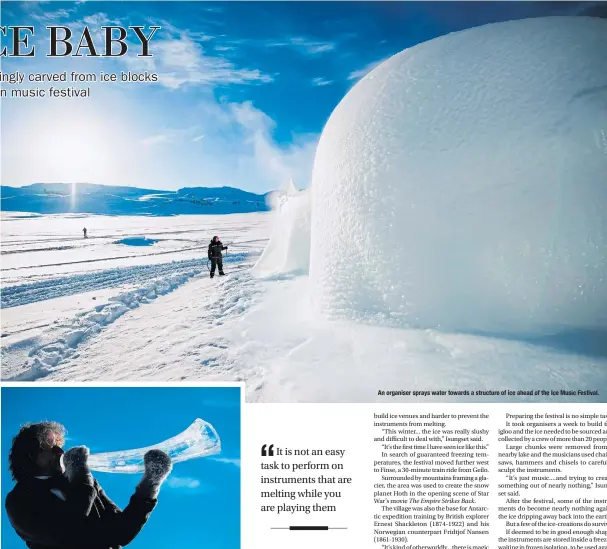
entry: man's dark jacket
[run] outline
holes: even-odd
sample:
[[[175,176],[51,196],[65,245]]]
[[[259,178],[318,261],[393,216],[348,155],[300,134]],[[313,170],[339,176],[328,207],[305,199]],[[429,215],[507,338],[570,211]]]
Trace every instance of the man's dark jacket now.
[[[223,245],[221,241],[215,242],[213,239],[209,245],[208,252],[208,259],[222,259],[222,251],[228,248]]]
[[[69,483],[63,475],[62,477],[45,480],[35,478],[18,482],[6,499],[6,510],[11,523],[17,533],[30,549],[119,549],[133,540],[144,526],[156,504],[156,500],[146,500],[134,494],[126,508],[122,511],[109,499],[95,480],[94,487],[82,482]],[[61,499],[50,490],[58,487],[66,496],[66,502]]]

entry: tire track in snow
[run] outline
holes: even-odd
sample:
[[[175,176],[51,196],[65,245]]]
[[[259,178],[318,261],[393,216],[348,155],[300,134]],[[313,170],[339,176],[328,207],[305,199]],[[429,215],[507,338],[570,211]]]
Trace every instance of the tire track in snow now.
[[[209,280],[207,272],[197,277],[171,295],[128,314],[128,318],[106,328],[98,337],[92,338],[55,366],[49,366],[47,370],[34,372],[35,380],[46,375],[50,381],[71,381],[156,379],[169,381],[189,379],[227,380],[246,381],[254,379],[256,387],[266,370],[258,367],[246,372],[239,350],[230,348],[230,343],[221,336],[225,329],[233,330],[245,314],[260,301],[264,288],[250,274],[251,262],[231,266],[228,275],[219,279]],[[14,373],[22,373],[25,360],[21,359],[19,367]],[[119,348],[120,362],[114,360]],[[160,338],[155,334],[166,334]]]
[[[174,290],[202,271],[198,268],[193,268],[155,281],[139,289],[126,292],[111,298],[108,303],[99,305],[89,312],[77,315],[67,326],[64,325],[59,337],[51,332],[44,337],[39,345],[34,346],[29,352],[25,372],[2,380],[9,381],[32,381],[48,374],[61,362],[73,354],[78,346],[83,342],[100,333],[104,327],[114,322],[128,311]],[[10,345],[6,351],[10,352]]]
[[[35,265],[36,268],[54,267],[86,263],[105,262],[109,261],[145,257],[180,253],[195,250],[201,250],[201,246],[193,246],[195,247],[185,248],[177,250],[168,250],[146,254],[119,256],[113,256],[109,258],[105,257],[85,260],[75,261],[56,263]],[[4,271],[24,270],[24,267],[5,268]]]
[[[185,272],[196,268],[199,272],[207,269],[207,258],[194,259],[175,261],[163,264],[143,265],[119,268],[42,280],[37,282],[16,285],[2,288],[0,296],[0,308],[4,309],[56,298],[115,287],[128,284],[141,284],[155,278],[166,277],[177,272]],[[229,255],[223,259],[226,264],[242,261],[248,257],[248,252]]]
[[[0,250],[0,255],[26,254],[40,252],[61,251],[77,249],[79,251],[88,248],[97,247],[100,245],[92,242],[91,244],[69,245],[55,246],[32,248],[25,248],[22,246],[16,249]],[[156,238],[156,242],[186,242],[197,245],[192,248],[185,248],[180,251],[185,251],[193,249],[197,249],[202,250],[205,245],[191,239],[179,238]],[[115,240],[108,238],[107,245],[118,245]],[[140,235],[133,235],[124,237],[115,237],[120,239],[136,237]],[[24,267],[10,268],[10,270],[22,269]],[[110,259],[120,259],[120,257],[113,257]],[[36,265],[36,267],[43,267],[46,265]],[[164,252],[157,252],[157,254],[170,252]],[[155,254],[144,254],[147,255],[157,255]],[[86,240],[92,240],[92,237]],[[105,259],[99,259],[99,261],[108,259]],[[71,264],[68,262],[62,264]]]
[[[102,304],[87,312],[78,314],[66,324],[52,329],[41,337],[4,348],[3,355],[10,355],[13,350],[31,344],[25,364],[25,370],[19,367],[19,372],[11,371],[5,376],[3,371],[2,381],[34,381],[50,374],[65,360],[76,355],[78,346],[101,333],[103,328],[113,323],[129,311],[135,309],[175,290],[203,272],[199,266],[153,281],[140,288],[122,293],[109,299],[108,303]],[[234,272],[238,272],[247,266],[235,267]]]
[[[4,250],[0,251],[0,255],[23,254],[39,252],[58,251],[62,251],[76,248],[76,246],[71,246],[67,245],[65,246],[59,246],[43,248],[34,248],[30,249],[24,248],[13,250]],[[84,246],[81,247],[84,248]]]

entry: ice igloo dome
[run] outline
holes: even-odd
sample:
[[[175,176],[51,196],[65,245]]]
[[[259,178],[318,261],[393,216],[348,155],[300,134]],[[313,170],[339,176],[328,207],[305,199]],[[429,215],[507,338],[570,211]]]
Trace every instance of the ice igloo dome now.
[[[398,325],[491,333],[552,333],[567,329],[607,329],[607,20],[584,17],[547,17],[487,25],[433,39],[391,57],[357,83],[334,110],[319,140],[313,171],[310,275],[315,301],[328,316],[370,319]]]

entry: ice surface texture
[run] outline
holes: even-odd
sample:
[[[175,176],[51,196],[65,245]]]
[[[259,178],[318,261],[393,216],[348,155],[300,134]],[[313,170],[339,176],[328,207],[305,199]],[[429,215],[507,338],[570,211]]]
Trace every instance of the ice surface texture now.
[[[487,25],[441,37],[396,54],[362,79],[343,99],[332,114],[320,138],[313,170],[310,274],[319,307],[330,316],[370,318],[398,325],[500,333],[550,333],[565,329],[607,329],[607,19],[549,17]]]
[[[153,449],[161,449],[171,457],[173,464],[195,458],[218,454],[221,450],[221,444],[219,436],[212,425],[200,419],[196,419],[184,432],[156,445],[138,449],[92,454],[87,458],[90,469],[102,472],[115,473],[139,473],[144,471],[144,456],[147,451]]]
[[[291,182],[288,188],[277,200],[273,231],[269,241],[262,255],[252,270],[253,275],[260,278],[266,278],[289,274],[307,274],[309,269],[310,249],[310,241],[311,203],[309,190],[299,192]]]

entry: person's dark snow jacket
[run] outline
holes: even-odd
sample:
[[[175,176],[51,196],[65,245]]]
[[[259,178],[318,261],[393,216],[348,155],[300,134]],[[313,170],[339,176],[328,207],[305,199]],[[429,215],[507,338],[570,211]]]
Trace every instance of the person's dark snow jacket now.
[[[132,496],[126,508],[122,511],[110,500],[95,479],[94,486],[70,483],[64,475],[49,479],[40,479],[34,478],[19,482],[7,496],[5,505],[9,520],[17,533],[30,549],[120,549],[131,542],[143,528],[156,504],[156,500],[146,499],[136,494]],[[65,495],[65,500],[56,493]]]
[[[208,248],[208,259],[222,259],[222,251],[227,249],[227,246],[223,246],[222,242],[218,240],[216,242],[215,237],[211,241]]]

